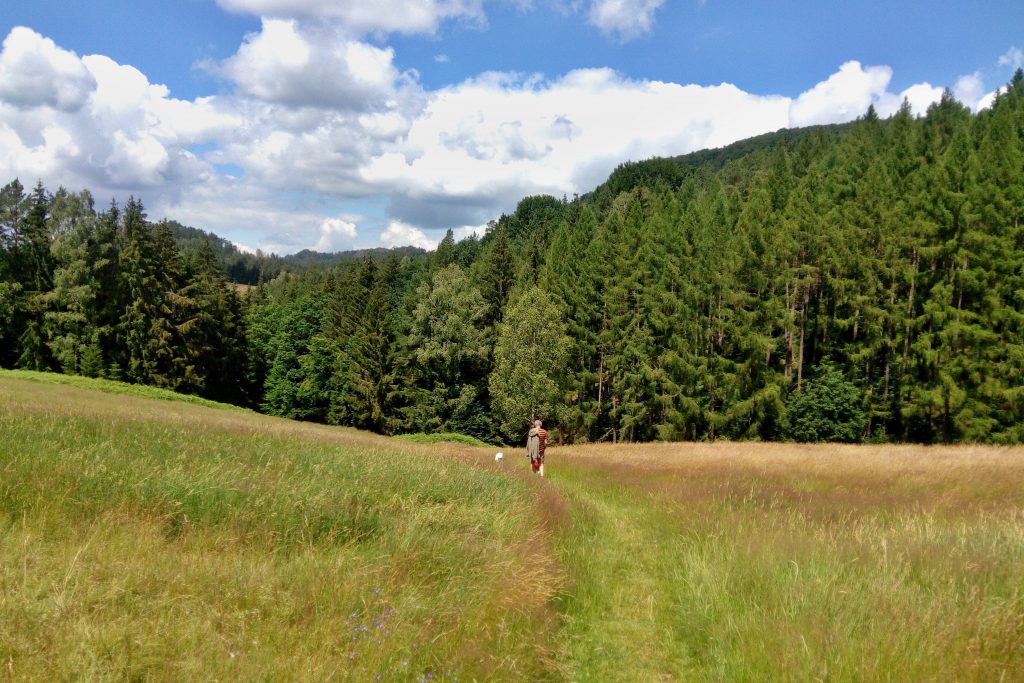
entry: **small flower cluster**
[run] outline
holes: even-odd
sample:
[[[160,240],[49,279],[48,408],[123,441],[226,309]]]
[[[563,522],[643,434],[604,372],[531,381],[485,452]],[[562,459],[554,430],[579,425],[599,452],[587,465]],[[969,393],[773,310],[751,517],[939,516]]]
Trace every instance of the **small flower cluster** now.
[[[351,644],[350,659],[358,659],[361,649],[368,646],[382,646],[394,630],[397,612],[381,598],[382,588],[376,587],[373,591],[375,605],[354,611],[347,618],[346,623],[351,633]],[[401,668],[393,675],[377,672],[374,681],[402,679],[407,680],[413,673],[411,659],[418,655],[419,643],[412,642],[410,656],[401,661]],[[445,681],[457,683],[459,679],[458,674],[446,670],[443,675],[432,666],[423,668],[415,680],[419,683],[428,683]]]
[[[351,640],[355,649],[362,642],[371,642],[377,645],[382,645],[384,641],[392,632],[391,626],[389,622],[395,615],[395,610],[390,605],[380,611],[368,609],[353,611],[346,621],[352,633]],[[349,656],[354,659],[359,655],[354,648]],[[374,588],[374,595],[380,596],[381,588]]]
[[[443,676],[436,674],[432,671],[428,671],[416,679],[417,683],[429,683],[433,681],[449,681],[456,682],[459,680],[458,675],[450,671],[446,671]]]

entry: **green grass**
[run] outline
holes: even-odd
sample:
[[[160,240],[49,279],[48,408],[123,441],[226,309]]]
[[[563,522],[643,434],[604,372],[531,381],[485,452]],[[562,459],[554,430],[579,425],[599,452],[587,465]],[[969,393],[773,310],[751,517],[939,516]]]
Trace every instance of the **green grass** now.
[[[170,390],[144,385],[139,385],[103,379],[90,378],[81,376],[22,370],[12,370],[0,369],[0,378],[19,379],[71,386],[103,392],[163,400],[184,402],[207,407],[243,411],[247,409],[236,406],[217,402],[192,395],[177,393]]]
[[[546,481],[530,475],[524,458],[494,464],[493,451],[441,438],[433,445],[139,395],[131,385],[54,384],[51,376],[0,375],[0,676],[13,680],[373,680],[518,681],[1024,681],[1024,449],[855,447],[742,444],[599,446],[548,449]]]
[[[535,652],[532,637],[554,627],[548,604],[553,587],[539,577],[552,566],[541,529],[531,519],[534,497],[527,485],[436,451],[351,431],[300,424],[244,413],[4,377],[0,378],[0,661],[5,676],[18,680],[103,679],[202,680],[375,680],[413,680],[431,673],[435,680],[480,680],[509,675],[526,680],[552,678],[551,662]]]
[[[451,443],[477,447],[483,447],[490,448],[493,446],[473,436],[457,433],[415,433],[413,434],[404,434],[396,436],[395,438],[414,443],[423,444]]]

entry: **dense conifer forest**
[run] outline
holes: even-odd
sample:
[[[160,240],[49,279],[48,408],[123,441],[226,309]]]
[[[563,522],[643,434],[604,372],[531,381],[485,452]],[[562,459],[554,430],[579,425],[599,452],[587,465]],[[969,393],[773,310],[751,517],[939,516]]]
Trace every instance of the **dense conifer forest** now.
[[[518,441],[532,415],[545,417],[557,438],[567,442],[729,439],[1021,443],[1024,437],[1024,78],[1019,70],[991,107],[974,114],[948,94],[918,117],[907,105],[887,120],[870,110],[853,124],[787,131],[692,155],[622,164],[603,185],[581,198],[528,197],[491,224],[485,236],[455,242],[450,231],[435,252],[393,251],[325,261],[240,255],[222,240],[166,221],[151,224],[139,199],[97,210],[90,192],[48,191],[41,182],[28,192],[17,180],[0,189],[0,365],[121,379],[254,407],[266,413],[382,432],[459,432],[487,439]]]

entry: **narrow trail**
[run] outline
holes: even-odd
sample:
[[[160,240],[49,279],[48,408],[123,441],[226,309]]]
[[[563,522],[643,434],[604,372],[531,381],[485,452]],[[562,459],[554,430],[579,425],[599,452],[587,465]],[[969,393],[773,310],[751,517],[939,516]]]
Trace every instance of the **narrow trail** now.
[[[471,454],[477,464],[529,482],[535,493],[540,524],[546,533],[550,554],[563,575],[551,579],[560,586],[553,599],[553,620],[546,641],[537,643],[545,658],[551,658],[552,679],[577,682],[672,681],[691,678],[693,657],[675,631],[666,627],[679,603],[680,568],[672,562],[684,541],[669,513],[644,489],[623,485],[601,462],[554,453],[544,480],[531,473],[525,460],[506,454],[506,461],[500,465],[482,460],[479,450]]]
[[[525,461],[505,463],[506,476],[531,479],[551,580],[550,612],[537,642],[551,680],[580,681],[928,680],[947,681],[1024,680],[1024,640],[1021,635],[1021,552],[1024,536],[1020,489],[1024,468],[1020,450],[904,448],[723,444],[658,444],[630,449],[597,446],[557,449],[549,456],[546,480],[532,476]]]
[[[527,483],[535,493],[538,517],[552,561],[562,575],[550,577],[558,588],[552,599],[551,623],[537,644],[542,657],[550,660],[551,679],[569,681],[676,681],[671,633],[664,632],[664,588],[653,550],[660,544],[653,531],[660,522],[656,507],[640,493],[609,480],[606,473],[576,458],[549,466],[546,479],[533,474],[524,460],[513,456],[500,465],[480,460],[480,452],[473,452],[477,464]]]
[[[689,655],[666,623],[670,622],[669,612],[674,609],[671,583],[677,579],[675,569],[664,562],[667,538],[664,514],[642,493],[608,480],[603,472],[577,461],[557,468],[547,483],[566,504],[567,518],[554,537],[559,560],[569,573],[565,592],[560,598],[563,622],[559,637],[558,660],[569,681],[616,681],[620,680],[675,681]]]

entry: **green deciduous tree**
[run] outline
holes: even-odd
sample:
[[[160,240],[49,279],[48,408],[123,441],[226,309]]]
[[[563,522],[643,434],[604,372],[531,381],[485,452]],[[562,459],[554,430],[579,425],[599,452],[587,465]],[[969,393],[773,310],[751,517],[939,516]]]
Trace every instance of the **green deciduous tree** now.
[[[809,442],[825,441],[838,442],[858,442],[862,440],[866,423],[866,416],[861,403],[861,392],[854,384],[846,379],[840,371],[831,366],[823,366],[815,377],[806,383],[802,390],[790,396],[787,405],[789,416],[788,436],[796,441]]]
[[[494,352],[494,370],[490,377],[489,385],[495,416],[505,435],[516,440],[525,435],[527,426],[536,417],[548,419],[557,416],[564,399],[561,384],[571,344],[565,333],[561,312],[551,295],[538,288],[525,289],[511,304],[504,320],[500,325]]]
[[[488,424],[488,406],[479,400],[486,396],[486,375],[489,365],[492,341],[485,325],[488,305],[463,269],[456,265],[450,265],[435,272],[429,282],[422,283],[417,291],[416,304],[411,316],[411,327],[405,339],[418,395],[407,410],[417,431],[456,431],[487,437],[493,431]],[[483,419],[472,417],[477,412]]]

